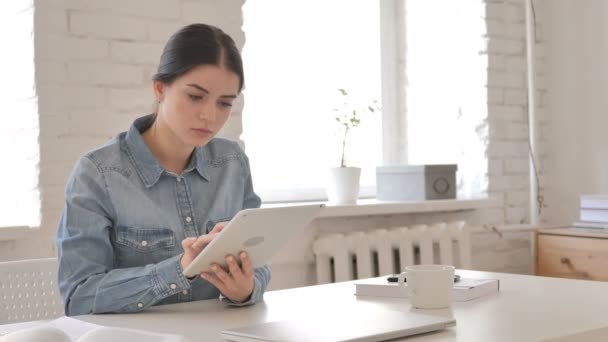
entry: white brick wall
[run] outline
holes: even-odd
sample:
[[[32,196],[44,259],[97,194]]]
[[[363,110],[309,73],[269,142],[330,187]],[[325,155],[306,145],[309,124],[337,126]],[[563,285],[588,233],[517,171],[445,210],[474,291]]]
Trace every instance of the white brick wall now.
[[[501,1],[487,0],[486,11],[489,44],[487,52],[489,56],[488,91],[489,95],[488,118],[490,129],[490,141],[487,154],[491,160],[502,160],[502,165],[494,161],[489,178],[489,187],[492,192],[499,191],[507,199],[504,205],[506,223],[528,222],[528,200],[526,191],[529,183],[528,170],[528,147],[527,96],[526,75],[525,0],[511,0]],[[536,55],[541,57],[543,43],[540,29],[537,33]],[[537,61],[537,73],[542,76],[542,59]],[[537,109],[542,110],[543,102],[537,101]],[[501,172],[496,170],[502,166]],[[539,22],[536,27],[542,27]],[[544,88],[538,90],[543,93]],[[542,85],[538,82],[537,87]]]

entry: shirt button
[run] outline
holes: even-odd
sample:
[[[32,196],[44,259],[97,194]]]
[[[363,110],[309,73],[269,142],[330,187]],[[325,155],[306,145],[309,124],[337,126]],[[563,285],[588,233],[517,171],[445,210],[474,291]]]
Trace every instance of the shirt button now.
[[[139,303],[137,304],[138,308],[143,308],[144,304],[143,306],[143,303]]]
[[[146,240],[142,240],[144,241],[141,241],[141,245],[145,247],[146,245],[147,247],[148,243]]]
[[[186,222],[190,223],[192,220],[192,218],[190,217],[186,217],[185,221],[186,219]]]
[[[177,179],[177,182],[181,182],[181,178],[179,176]]]
[[[188,291],[187,290],[183,290],[185,291],[182,291],[183,295],[188,295]]]
[[[176,289],[177,287],[177,285],[175,284],[170,284],[170,288],[172,289]]]

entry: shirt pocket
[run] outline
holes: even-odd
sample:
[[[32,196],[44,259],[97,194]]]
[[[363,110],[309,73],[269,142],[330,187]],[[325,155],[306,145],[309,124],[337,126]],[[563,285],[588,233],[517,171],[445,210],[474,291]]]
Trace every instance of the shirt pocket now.
[[[176,247],[176,240],[174,232],[168,228],[149,228],[127,227],[117,227],[116,234],[117,261],[120,267],[131,267],[157,263],[177,254]]]
[[[209,233],[215,226],[217,223],[224,222],[229,222],[232,218],[234,216],[229,216],[231,217],[227,217],[214,220],[208,220],[206,225],[206,229],[205,233]]]

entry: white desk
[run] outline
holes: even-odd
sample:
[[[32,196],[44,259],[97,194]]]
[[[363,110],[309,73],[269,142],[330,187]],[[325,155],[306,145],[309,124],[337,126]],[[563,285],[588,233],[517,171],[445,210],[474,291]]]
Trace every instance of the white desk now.
[[[608,327],[608,282],[598,282],[519,275],[468,271],[457,271],[464,277],[501,279],[501,292],[468,302],[455,302],[450,310],[423,310],[419,312],[438,315],[453,315],[457,321],[456,327],[439,332],[407,338],[407,341],[537,341],[561,337],[560,341],[586,341],[580,337],[564,338],[564,336],[600,329],[588,335],[608,341],[608,330],[600,328]],[[407,299],[367,298],[353,296],[355,286],[350,282],[267,292],[263,302],[250,307],[240,308],[226,308],[217,300],[211,300],[155,307],[141,313],[79,316],[78,319],[97,324],[185,335],[196,341],[223,341],[218,332],[224,328],[243,326],[259,322],[279,320],[323,312],[336,311],[335,319],[348,319],[349,311],[354,308],[372,311],[382,309],[411,311],[411,307]]]

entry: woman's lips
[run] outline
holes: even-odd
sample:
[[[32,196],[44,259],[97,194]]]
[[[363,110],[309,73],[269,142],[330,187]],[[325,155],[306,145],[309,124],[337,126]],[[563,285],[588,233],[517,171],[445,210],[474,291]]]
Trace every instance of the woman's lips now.
[[[213,132],[207,129],[201,128],[193,128],[194,131],[198,133],[203,135],[207,135],[212,133]]]

